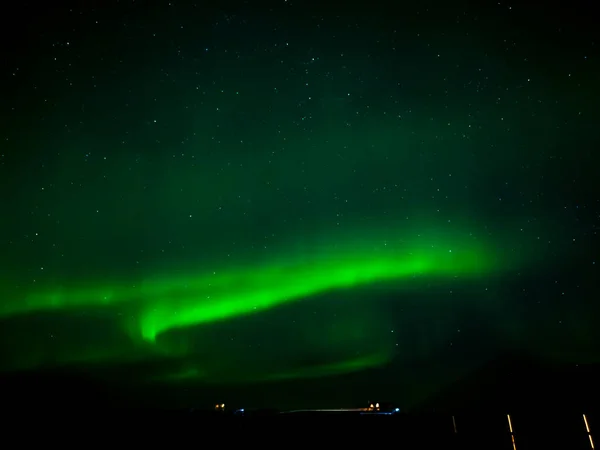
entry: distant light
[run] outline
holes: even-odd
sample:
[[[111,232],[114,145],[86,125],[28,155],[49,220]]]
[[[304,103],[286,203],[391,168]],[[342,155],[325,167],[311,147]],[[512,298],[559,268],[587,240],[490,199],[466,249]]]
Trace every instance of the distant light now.
[[[225,406],[225,404],[221,404],[221,408],[224,408]]]
[[[376,408],[379,408],[380,404],[379,406],[379,403],[376,403],[375,407],[376,405]]]
[[[395,408],[395,412],[399,412],[401,410],[399,408]]]

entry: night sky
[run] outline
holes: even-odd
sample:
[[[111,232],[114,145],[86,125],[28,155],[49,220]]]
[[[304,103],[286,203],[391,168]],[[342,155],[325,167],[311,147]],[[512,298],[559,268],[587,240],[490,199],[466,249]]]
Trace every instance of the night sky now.
[[[159,391],[195,386],[205,397],[279,406],[296,405],[292,390],[307,403],[341,401],[365,401],[374,394],[401,401],[419,401],[502,354],[516,352],[554,363],[578,365],[600,362],[598,233],[600,226],[598,107],[600,71],[598,33],[585,7],[528,6],[501,2],[412,2],[403,6],[373,2],[349,6],[280,0],[275,2],[218,2],[219,7],[190,2],[94,1],[20,7],[3,18],[0,120],[0,372],[60,368],[119,378]]]

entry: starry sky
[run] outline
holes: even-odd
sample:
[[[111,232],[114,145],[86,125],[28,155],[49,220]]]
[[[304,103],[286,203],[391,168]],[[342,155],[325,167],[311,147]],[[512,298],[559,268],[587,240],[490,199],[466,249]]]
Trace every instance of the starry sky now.
[[[235,401],[233,392],[253,403],[296,404],[289,391],[302,390],[305,402],[319,402],[333,392],[337,399],[365,400],[373,394],[416,402],[505,352],[517,352],[560,364],[599,363],[598,303],[600,199],[597,183],[599,43],[582,4],[560,9],[492,2],[422,2],[408,7],[372,2],[339,8],[305,1],[225,2],[212,6],[189,2],[77,2],[18,10],[5,17],[2,48],[7,56],[0,77],[0,371],[5,372],[61,367],[119,379],[125,371],[134,384],[160,390],[193,386]]]

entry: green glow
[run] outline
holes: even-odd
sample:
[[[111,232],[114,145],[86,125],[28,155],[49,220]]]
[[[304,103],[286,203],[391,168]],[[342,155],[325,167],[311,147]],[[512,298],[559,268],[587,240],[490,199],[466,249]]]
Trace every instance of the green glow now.
[[[510,258],[503,254],[497,242],[484,242],[461,230],[423,230],[417,233],[400,230],[392,232],[388,229],[346,235],[347,239],[329,240],[307,240],[304,236],[259,259],[237,260],[226,266],[217,264],[209,271],[210,261],[203,261],[204,270],[186,269],[148,273],[136,279],[49,286],[4,303],[0,315],[5,318],[58,311],[62,314],[89,314],[105,317],[111,323],[117,323],[121,334],[112,342],[96,342],[93,347],[63,342],[50,357],[44,349],[14,359],[28,368],[49,361],[64,363],[114,361],[117,355],[122,359],[133,361],[156,356],[171,358],[192,358],[182,370],[153,378],[173,381],[187,379],[208,381],[223,380],[237,373],[232,379],[279,379],[320,376],[351,371],[383,364],[392,358],[390,337],[382,336],[378,328],[386,320],[380,316],[368,320],[364,314],[353,316],[350,321],[341,322],[339,316],[334,328],[317,331],[311,329],[304,341],[327,362],[284,370],[276,365],[263,368],[259,362],[246,361],[244,371],[227,360],[228,353],[216,353],[208,341],[200,343],[177,331],[257,313],[335,291],[351,293],[357,288],[390,282],[399,287],[410,287],[412,278],[476,278],[514,268],[516,263],[523,264],[523,258]],[[205,356],[197,361],[199,349]],[[347,353],[359,349],[359,354]]]
[[[600,280],[597,126],[597,48],[590,39],[561,34],[561,46],[551,46],[553,39],[530,40],[528,10],[501,13],[506,30],[498,28],[497,8],[470,8],[458,31],[442,2],[417,15],[418,4],[395,17],[322,17],[283,2],[265,15],[255,8],[195,8],[192,2],[156,2],[151,10],[122,5],[89,12],[85,9],[40,21],[35,45],[8,56],[0,163],[0,377],[16,370],[67,375],[67,380],[91,377],[126,385],[183,384],[184,391],[161,385],[148,396],[203,397],[202,384],[208,396],[222,390],[243,392],[232,386],[281,380],[332,376],[324,382],[289,383],[317,391],[328,384],[339,399],[344,391],[396,389],[400,401],[440,379],[448,383],[483,361],[512,353],[579,365],[598,361]],[[518,45],[498,45],[508,32]],[[369,373],[340,378],[336,375],[369,369]],[[543,23],[538,37],[555,33]]]
[[[357,240],[335,244],[305,247],[291,256],[275,258],[260,266],[235,267],[196,275],[189,273],[185,275],[149,277],[137,285],[134,283],[92,286],[75,289],[62,288],[31,293],[21,302],[7,302],[2,311],[4,316],[46,310],[88,307],[102,307],[125,303],[137,305],[134,322],[126,325],[129,333],[152,342],[162,333],[172,329],[193,326],[253,313],[331,290],[344,289],[392,280],[400,280],[419,275],[440,277],[463,276],[474,276],[500,269],[500,258],[494,257],[491,249],[477,240],[454,233],[441,236],[431,232],[428,236],[418,235],[408,246],[402,239],[387,241],[370,236]]]
[[[197,368],[188,368],[183,370],[165,375],[159,376],[155,376],[151,377],[151,381],[168,382],[179,382],[189,380],[201,380],[205,378],[205,374]]]
[[[170,283],[161,283],[152,288],[145,286],[145,292],[149,295],[160,293],[160,297],[147,305],[140,318],[141,333],[144,339],[152,341],[161,333],[171,329],[215,321],[255,312],[330,290],[349,288],[390,280],[402,279],[418,275],[440,276],[473,275],[493,270],[492,259],[475,243],[462,243],[453,242],[446,245],[435,245],[425,248],[369,250],[359,249],[353,252],[332,251],[328,249],[309,258],[298,258],[247,270],[218,273],[190,280],[174,280]]]
[[[278,381],[296,379],[317,378],[355,372],[367,369],[381,367],[390,361],[392,356],[391,352],[384,350],[339,361],[298,368],[297,370],[261,372],[260,367],[246,370],[241,372],[227,372],[213,373],[201,370],[196,367],[189,367],[164,375],[151,377],[152,381],[166,382],[195,381],[227,383],[248,382]]]
[[[381,367],[391,360],[391,354],[388,352],[379,352],[342,361],[324,364],[314,367],[303,368],[296,371],[292,371],[270,374],[263,379],[267,380],[281,380],[303,378],[316,378],[353,372],[371,368]]]

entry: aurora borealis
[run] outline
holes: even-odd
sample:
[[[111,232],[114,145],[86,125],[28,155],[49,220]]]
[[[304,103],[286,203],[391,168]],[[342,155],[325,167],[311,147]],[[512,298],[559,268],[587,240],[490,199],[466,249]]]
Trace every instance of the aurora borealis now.
[[[358,399],[377,383],[388,388],[396,382],[421,398],[500,353],[514,350],[559,363],[597,362],[600,336],[593,323],[598,310],[597,232],[600,228],[597,158],[597,43],[588,28],[563,26],[558,37],[553,20],[536,24],[536,39],[530,35],[531,10],[501,5],[410,5],[396,15],[384,7],[370,11],[326,11],[317,5],[287,1],[264,5],[232,4],[210,7],[172,2],[62,7],[49,13],[56,19],[29,25],[3,73],[0,172],[0,372],[54,368],[84,370],[100,378],[121,376],[138,385],[199,386],[250,390],[301,382],[308,391],[346,377]]]
[[[74,308],[117,305],[126,302],[141,303],[139,315],[139,336],[145,340],[154,342],[158,334],[171,329],[197,325],[244,315],[331,290],[353,288],[389,280],[401,280],[419,275],[428,276],[476,275],[493,269],[493,250],[482,251],[474,238],[471,243],[459,243],[457,238],[448,238],[443,242],[420,235],[421,247],[396,245],[398,238],[382,244],[380,239],[360,244],[350,243],[343,252],[332,246],[318,249],[309,256],[296,261],[275,261],[264,267],[240,268],[236,270],[172,278],[143,280],[140,286],[101,286],[80,291],[64,288],[29,294],[22,301],[4,304],[7,315],[48,310],[63,310]],[[360,246],[371,247],[370,251],[362,250]]]

